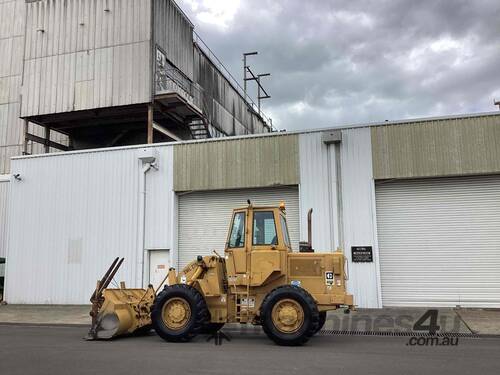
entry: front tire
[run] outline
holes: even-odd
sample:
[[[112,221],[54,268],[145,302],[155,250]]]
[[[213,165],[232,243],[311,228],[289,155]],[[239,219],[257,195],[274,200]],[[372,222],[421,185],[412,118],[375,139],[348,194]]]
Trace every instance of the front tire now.
[[[158,294],[152,307],[151,313],[152,325],[157,334],[165,340],[171,342],[185,342],[190,340],[200,333],[208,318],[208,310],[203,296],[193,287],[183,284],[177,284],[170,286],[165,286],[164,290]]]
[[[315,302],[311,295],[305,290],[299,287],[286,285],[276,288],[267,295],[262,304],[261,311],[261,319],[263,330],[269,338],[279,345],[290,346],[296,346],[304,344],[315,334],[319,324],[319,313]]]

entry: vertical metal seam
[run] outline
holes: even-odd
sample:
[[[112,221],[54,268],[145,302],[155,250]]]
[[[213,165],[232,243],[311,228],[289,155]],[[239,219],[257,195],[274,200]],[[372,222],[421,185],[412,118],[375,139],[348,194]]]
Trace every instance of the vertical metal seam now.
[[[338,217],[338,224],[339,230],[338,228],[339,238],[339,247],[345,251],[344,234],[344,227],[343,220],[344,222],[343,213],[343,200],[342,187],[343,189],[342,180],[342,168],[340,146],[341,148],[342,143],[337,144],[339,145],[335,145],[335,152],[336,166],[335,164],[336,172],[336,177],[337,185],[336,183],[337,193]]]
[[[330,149],[331,145],[326,145],[327,169],[327,182],[328,198],[329,228],[330,226],[329,236],[330,248],[333,249],[335,245],[335,221],[338,221],[338,218],[335,217],[336,213],[333,212],[332,199],[333,190],[332,185],[332,178],[333,178],[331,170],[332,165],[331,158]],[[336,176],[337,181],[339,176]],[[338,198],[338,191],[337,196]]]

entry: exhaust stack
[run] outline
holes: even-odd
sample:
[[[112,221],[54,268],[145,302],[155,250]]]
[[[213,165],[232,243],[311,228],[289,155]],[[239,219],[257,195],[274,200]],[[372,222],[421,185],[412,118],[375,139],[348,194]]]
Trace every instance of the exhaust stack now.
[[[314,252],[314,250],[312,247],[312,214],[313,210],[311,207],[308,212],[307,218],[308,226],[308,235],[307,242],[303,242],[303,241],[299,243],[299,252]]]

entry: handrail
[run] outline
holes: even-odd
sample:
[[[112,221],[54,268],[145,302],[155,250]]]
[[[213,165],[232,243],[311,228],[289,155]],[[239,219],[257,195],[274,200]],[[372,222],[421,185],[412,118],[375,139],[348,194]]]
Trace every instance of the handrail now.
[[[244,90],[238,82],[234,77],[214,53],[197,33],[193,29],[193,38],[195,43],[202,48],[204,53],[208,56],[211,61],[238,93],[247,103],[255,113],[257,113],[264,120],[265,124],[269,127],[271,131],[278,131],[273,127],[271,119],[266,116],[258,107],[255,103]]]

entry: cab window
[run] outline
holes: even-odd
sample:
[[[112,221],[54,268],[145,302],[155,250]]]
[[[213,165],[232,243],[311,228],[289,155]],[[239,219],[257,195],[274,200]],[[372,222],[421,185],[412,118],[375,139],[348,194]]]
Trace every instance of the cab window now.
[[[283,233],[284,241],[286,246],[291,247],[291,246],[288,229],[286,221],[284,217],[285,216],[280,215],[280,220]]]
[[[238,212],[234,214],[234,215],[231,233],[229,240],[228,247],[232,248],[243,247],[245,242],[245,212]]]
[[[278,243],[275,224],[273,211],[254,211],[253,230],[253,245],[275,245]]]

